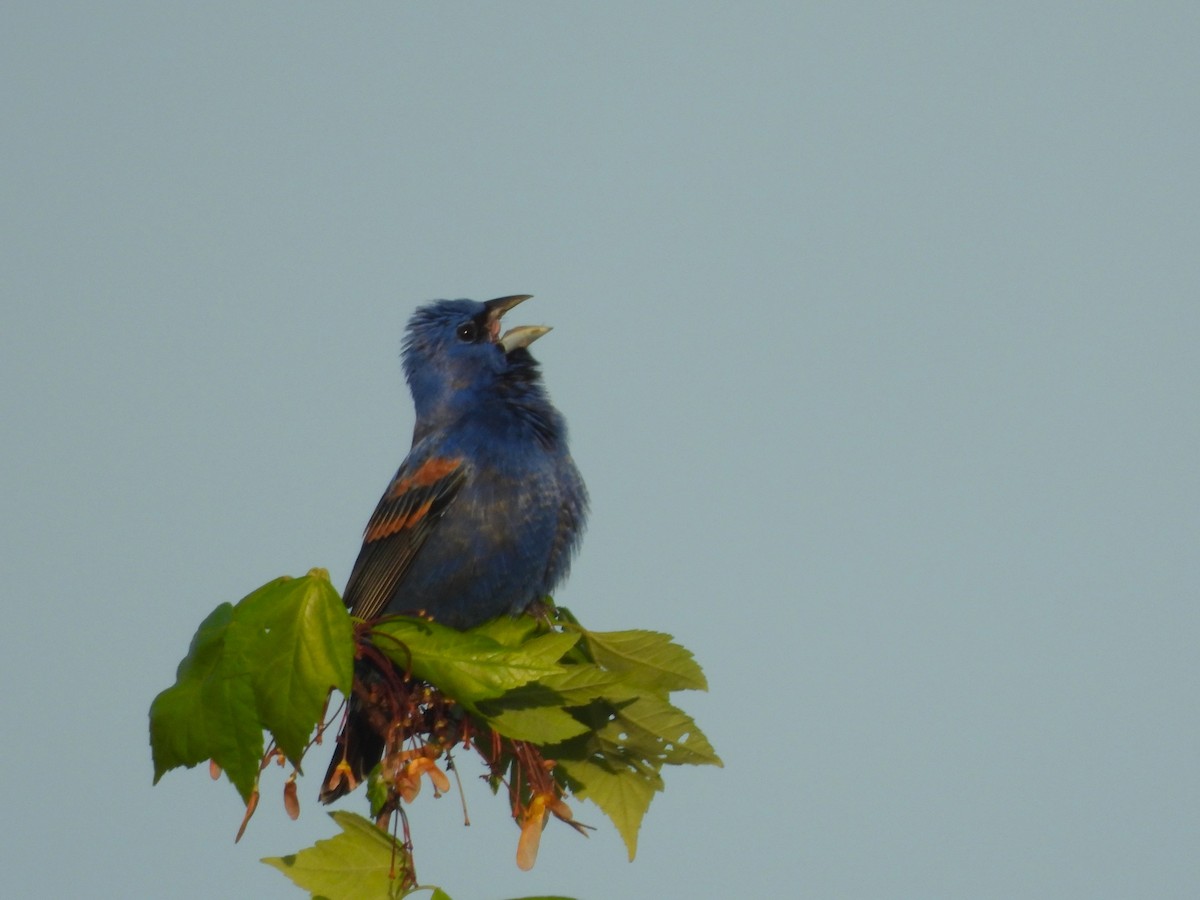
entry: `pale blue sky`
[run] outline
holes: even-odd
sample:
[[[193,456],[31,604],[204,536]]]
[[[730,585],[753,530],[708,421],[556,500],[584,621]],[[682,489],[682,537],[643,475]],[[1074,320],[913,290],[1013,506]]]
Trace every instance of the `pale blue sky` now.
[[[407,449],[412,415],[398,360],[402,328],[414,305],[430,298],[535,293],[518,319],[556,327],[536,348],[594,499],[590,530],[562,601],[593,627],[672,631],[706,666],[712,692],[684,699],[726,760],[725,770],[674,770],[646,819],[635,864],[595,808],[577,814],[600,829],[588,842],[552,824],[532,875],[513,866],[517,830],[481,787],[470,788],[473,828],[461,829],[457,799],[422,799],[413,812],[421,876],[468,900],[554,892],[581,897],[1110,898],[1200,896],[1200,663],[1200,414],[1200,7],[1195,4],[252,3],[167,4],[10,3],[0,15],[0,417],[0,532],[7,615],[0,642],[7,835],[0,848],[5,896],[294,898],[301,895],[257,857],[290,852],[332,832],[307,778],[299,824],[266,801],[239,847],[237,796],[199,771],[173,773],[152,789],[145,715],[206,613],[277,575],[325,565],[343,583],[376,498]]]

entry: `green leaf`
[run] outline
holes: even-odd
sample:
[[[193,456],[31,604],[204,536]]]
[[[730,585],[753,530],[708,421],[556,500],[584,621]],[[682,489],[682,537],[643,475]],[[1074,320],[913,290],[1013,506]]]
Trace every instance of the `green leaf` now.
[[[643,693],[643,689],[631,681],[627,674],[612,672],[590,663],[566,664],[562,673],[543,677],[532,688],[552,691],[561,704],[567,706],[581,705],[602,697],[614,702],[635,699]]]
[[[539,622],[532,616],[524,615],[515,617],[505,614],[470,629],[471,633],[486,636],[507,647],[514,647],[519,646],[539,631]]]
[[[278,746],[298,765],[332,686],[348,694],[352,680],[353,636],[351,621],[324,570],[314,570],[302,578],[277,578],[233,605],[221,604],[201,625],[177,671],[176,684],[158,695],[150,709],[150,734],[156,781],[168,770],[213,759],[222,768],[246,802],[253,791],[264,750],[263,728],[270,731]]]
[[[222,603],[202,622],[177,670],[176,684],[160,693],[150,707],[150,735],[155,771],[155,783],[170,769],[182,766],[191,767],[210,758],[218,763],[246,802],[252,793],[264,747],[262,728],[258,723],[253,689],[249,679],[236,675],[239,664],[229,661],[226,651],[227,634],[233,623],[234,609],[229,603]]]
[[[707,690],[706,678],[690,651],[673,641],[670,635],[644,630],[611,632],[584,632],[586,645],[596,663],[613,672],[626,674],[634,682],[646,688],[666,692],[685,689]]]
[[[298,886],[327,900],[378,900],[403,896],[402,884],[405,859],[403,848],[387,834],[363,817],[343,810],[329,813],[342,830],[341,834],[317,842],[314,846],[288,856],[263,858],[263,862],[278,869]],[[397,878],[389,878],[394,866]]]
[[[414,677],[429,682],[472,711],[479,701],[500,696],[506,692],[542,677],[559,673],[563,668],[556,662],[579,637],[575,635],[547,635],[516,648],[508,648],[482,633],[462,632],[431,622],[406,618],[395,618],[382,623],[377,628],[376,646],[393,660],[401,669],[410,670]]]
[[[609,673],[589,661],[574,658],[575,652],[568,650],[559,663],[561,670],[507,691],[496,700],[482,701],[481,712],[489,716],[495,715],[502,709],[528,709],[538,707],[553,707],[560,708],[580,705],[602,696],[612,699],[634,699],[642,693],[640,689],[627,685],[625,676]],[[547,649],[547,658],[552,658],[566,643],[555,647],[548,643],[535,645],[536,650]],[[577,635],[557,635],[574,641],[579,640]]]
[[[488,725],[495,731],[508,738],[540,744],[558,743],[588,732],[588,727],[563,709],[551,706],[524,709],[510,709],[484,716]]]
[[[382,776],[382,768],[381,764],[375,764],[369,772],[366,779],[367,787],[366,792],[370,810],[370,815],[374,819],[380,815],[391,794],[388,782]]]
[[[314,570],[302,578],[280,578],[253,592],[237,604],[227,644],[231,657],[245,660],[247,674],[252,679],[261,725],[272,733],[277,745],[294,764],[298,764],[324,708],[330,687],[349,695],[353,676],[353,626],[347,611],[324,570]]]
[[[570,782],[574,796],[593,801],[614,824],[626,845],[629,861],[633,860],[636,854],[638,832],[643,818],[656,792],[664,789],[660,776],[635,764],[620,765],[610,761],[600,762],[592,759],[568,760],[559,758],[558,765]]]
[[[521,651],[547,664],[560,662],[567,653],[579,642],[581,635],[577,633],[570,633],[558,632],[544,634],[527,641],[520,646]],[[561,671],[560,667],[555,671]]]
[[[597,738],[607,748],[624,750],[660,764],[723,765],[709,741],[691,717],[660,696],[648,695],[615,709],[615,719],[598,731]]]

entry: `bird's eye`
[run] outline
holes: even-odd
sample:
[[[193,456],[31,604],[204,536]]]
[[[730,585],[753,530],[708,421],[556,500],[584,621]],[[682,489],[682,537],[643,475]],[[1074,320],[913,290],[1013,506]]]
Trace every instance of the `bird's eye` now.
[[[478,331],[476,324],[469,321],[458,326],[456,330],[456,335],[462,342],[473,342],[477,339]]]

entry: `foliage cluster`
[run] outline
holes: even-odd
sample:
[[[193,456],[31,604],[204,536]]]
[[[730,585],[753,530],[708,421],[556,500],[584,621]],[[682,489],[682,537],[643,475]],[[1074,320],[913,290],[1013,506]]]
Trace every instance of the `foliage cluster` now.
[[[503,617],[462,632],[420,619],[397,616],[363,623],[350,618],[323,569],[299,578],[277,578],[234,605],[223,603],[203,621],[178,669],[176,683],[158,695],[150,709],[150,733],[156,783],[167,771],[208,761],[215,778],[223,771],[247,805],[242,831],[257,805],[262,774],[273,761],[292,767],[282,790],[288,815],[299,815],[296,781],[306,754],[324,733],[330,690],[371,703],[387,746],[383,759],[367,779],[373,821],[345,811],[331,813],[342,833],[293,855],[265,860],[317,897],[399,897],[415,890],[435,890],[434,898],[449,900],[439,889],[417,888],[406,809],[427,779],[438,794],[450,788],[446,770],[458,771],[455,753],[473,750],[483,757],[493,791],[504,791],[520,831],[517,865],[532,867],[542,829],[553,816],[582,831],[565,799],[590,799],[613,821],[633,859],[641,822],[655,794],[663,789],[664,764],[722,764],[695,722],[670,701],[673,691],[707,688],[703,673],[689,652],[665,634],[646,631],[592,632],[548,600],[536,616]],[[356,676],[355,658],[373,663],[371,684]],[[344,765],[335,777],[352,776]]]

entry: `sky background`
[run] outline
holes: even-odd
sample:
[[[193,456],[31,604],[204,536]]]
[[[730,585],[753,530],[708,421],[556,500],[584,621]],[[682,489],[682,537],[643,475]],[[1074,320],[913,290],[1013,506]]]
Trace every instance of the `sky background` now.
[[[673,769],[645,821],[635,863],[594,806],[576,814],[600,829],[587,841],[553,822],[531,875],[513,865],[518,831],[480,784],[467,787],[475,826],[463,830],[457,798],[421,798],[412,812],[420,876],[464,900],[556,893],[583,898],[1192,898],[1200,895],[1200,602],[1200,4],[733,4],[689,3],[8,3],[0,15],[0,541],[6,622],[0,632],[0,753],[6,773],[0,884],[6,897],[302,897],[258,857],[290,853],[336,830],[315,804],[323,757],[301,784],[302,820],[292,823],[269,792],[239,846],[240,801],[201,769],[172,772],[153,788],[145,717],[207,612],[276,576],[323,566],[343,585],[371,510],[408,448],[413,416],[397,356],[411,310],[429,298],[535,294],[513,322],[555,326],[535,348],[594,499],[588,536],[561,600],[594,629],[649,628],[674,633],[704,664],[712,691],[680,697],[725,759],[725,769]]]

